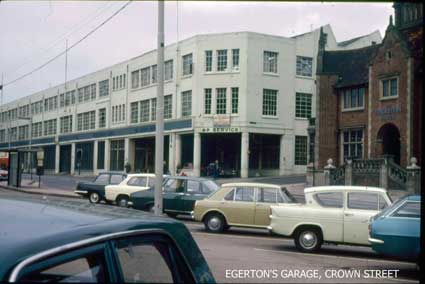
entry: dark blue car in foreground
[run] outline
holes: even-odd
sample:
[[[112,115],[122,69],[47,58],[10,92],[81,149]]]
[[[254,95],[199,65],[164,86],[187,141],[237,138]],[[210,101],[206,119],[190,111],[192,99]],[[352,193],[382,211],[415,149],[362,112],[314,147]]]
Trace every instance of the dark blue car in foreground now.
[[[155,283],[215,283],[214,279],[203,256],[190,233],[183,223],[170,218],[156,216],[131,209],[98,205],[76,201],[66,201],[56,202],[19,199],[0,198],[0,216],[3,221],[0,227],[0,283],[12,282],[49,283],[67,282],[90,283],[124,283],[128,282]]]
[[[369,242],[371,243],[373,250],[381,254],[406,260],[415,261],[419,260],[420,248],[420,207],[421,197],[418,195],[412,195],[402,198],[372,218],[369,230],[370,234]]]

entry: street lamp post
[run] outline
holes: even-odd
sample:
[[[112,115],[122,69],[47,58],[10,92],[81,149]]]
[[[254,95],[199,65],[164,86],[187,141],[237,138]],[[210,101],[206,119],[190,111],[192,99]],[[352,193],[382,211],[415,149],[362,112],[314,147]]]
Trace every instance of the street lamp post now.
[[[164,166],[163,162],[164,134],[164,118],[163,114],[164,96],[164,1],[158,0],[158,35],[157,58],[157,68],[158,76],[157,95],[156,118],[155,152],[155,170],[156,178],[155,182],[154,205],[154,211],[155,215],[162,215],[163,211],[162,188],[163,174]]]

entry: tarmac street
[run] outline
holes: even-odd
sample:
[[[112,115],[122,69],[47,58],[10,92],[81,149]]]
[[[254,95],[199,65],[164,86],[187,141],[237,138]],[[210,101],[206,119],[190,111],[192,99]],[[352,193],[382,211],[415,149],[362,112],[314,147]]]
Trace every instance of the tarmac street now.
[[[318,253],[302,253],[296,250],[292,239],[270,235],[266,230],[248,229],[232,229],[222,234],[215,234],[206,232],[202,223],[182,218],[181,220],[188,227],[207,261],[218,283],[319,283],[419,283],[419,272],[416,268],[416,264],[382,257],[377,254],[367,247],[324,245]],[[88,200],[26,193],[0,188],[0,198],[14,198],[18,197],[32,199],[46,199],[51,203],[69,200],[76,202],[86,203]],[[111,206],[105,204],[93,206]]]

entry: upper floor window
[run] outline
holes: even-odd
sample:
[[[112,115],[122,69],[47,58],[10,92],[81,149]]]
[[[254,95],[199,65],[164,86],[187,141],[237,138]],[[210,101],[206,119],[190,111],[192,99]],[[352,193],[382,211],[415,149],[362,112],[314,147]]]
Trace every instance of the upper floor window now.
[[[277,114],[277,90],[265,89],[263,89],[263,99],[262,114],[266,116],[276,116]]]
[[[213,57],[212,52],[211,50],[207,50],[206,52],[205,50],[205,71],[207,72],[211,72],[212,70],[212,63]]]
[[[164,96],[164,119],[171,119],[172,117],[172,94]]]
[[[102,108],[98,110],[98,117],[99,121],[98,122],[98,126],[99,128],[103,128],[106,127],[106,108]]]
[[[278,71],[277,62],[278,56],[278,52],[264,51],[263,62],[263,72],[268,73],[277,73]]]
[[[225,71],[227,67],[227,50],[217,50],[217,71]]]
[[[226,88],[217,88],[216,91],[216,113],[219,114],[226,114],[226,103],[227,105],[226,98]]]
[[[364,106],[364,101],[365,89],[363,88],[352,88],[343,91],[343,109],[354,109],[363,108]]]
[[[389,79],[386,79],[381,81],[382,83],[382,97],[385,98],[394,97],[398,97],[398,82],[397,78],[393,78]]]
[[[295,136],[295,165],[306,165],[307,163],[307,140],[308,140],[307,136]]]
[[[164,69],[165,67],[164,75],[164,79],[165,81],[170,80],[173,78],[173,60],[169,60],[165,62],[165,64]]]
[[[157,65],[152,65],[151,68],[152,68],[151,72],[152,84],[158,83],[157,82],[157,76],[158,74],[157,69]]]
[[[238,69],[239,67],[239,49],[232,49],[232,66],[234,69]]]
[[[306,76],[311,77],[312,75],[312,63],[313,59],[311,57],[297,56],[296,61],[296,75],[301,76]]]
[[[190,54],[185,55],[181,58],[183,58],[183,76],[189,75],[193,74],[193,68],[192,53]]]
[[[212,92],[211,88],[206,88],[208,89],[204,89],[204,113],[207,114],[211,114],[212,96]]]
[[[113,79],[113,84],[112,89],[115,90],[113,91],[122,89],[126,87],[126,80],[127,82],[126,74],[121,74],[123,75],[114,76]],[[99,87],[100,89],[100,84]]]
[[[151,120],[154,121],[156,120],[156,113],[157,103],[156,98],[152,98],[154,99],[151,99]]]
[[[105,79],[107,80],[100,81],[99,84],[99,97],[101,97],[108,96],[109,94],[109,79]]]
[[[192,114],[191,109],[192,111],[192,92],[190,89],[189,91],[185,91],[181,93],[181,116],[184,117],[191,116]]]
[[[150,84],[150,67],[146,67],[146,68],[141,69],[141,87],[146,86]]]
[[[139,76],[140,70],[136,70],[131,73],[132,85],[133,90],[134,88],[138,88],[139,86],[139,82],[140,74]]]
[[[60,132],[61,134],[68,133],[72,132],[72,115],[68,116],[65,116],[60,118]]]
[[[238,112],[239,93],[239,88],[235,87],[231,88],[232,94],[231,101],[232,111],[231,109],[232,114],[237,114]]]
[[[312,95],[313,94],[301,93],[296,93],[296,118],[310,118],[311,116]]]
[[[137,123],[139,118],[139,102],[132,102],[130,105],[130,123]]]

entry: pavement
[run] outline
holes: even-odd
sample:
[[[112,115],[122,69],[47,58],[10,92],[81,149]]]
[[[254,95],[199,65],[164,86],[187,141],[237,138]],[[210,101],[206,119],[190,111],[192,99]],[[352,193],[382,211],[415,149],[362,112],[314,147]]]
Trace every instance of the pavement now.
[[[39,186],[37,175],[31,180],[29,174],[23,174],[21,183],[21,187],[18,188],[7,185],[7,181],[0,181],[0,187],[3,188],[26,193],[63,197],[72,198],[82,198],[81,196],[74,193],[77,183],[81,181],[90,181],[94,179],[94,176],[82,176],[60,175],[45,175],[41,177],[41,182]],[[293,175],[289,176],[262,177],[242,178],[224,178],[214,180],[219,184],[235,182],[257,182],[275,184],[285,186],[298,200],[303,201],[303,190],[305,187],[305,183],[306,179],[305,175]]]

